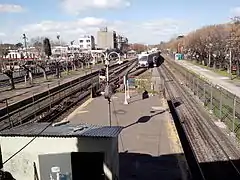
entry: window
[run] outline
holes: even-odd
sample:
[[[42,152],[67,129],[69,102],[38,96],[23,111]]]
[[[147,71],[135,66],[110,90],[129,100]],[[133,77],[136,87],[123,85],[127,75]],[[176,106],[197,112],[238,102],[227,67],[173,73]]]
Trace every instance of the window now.
[[[91,47],[90,43],[89,45],[88,43],[87,47]]]
[[[81,43],[83,43],[83,40],[78,41]]]
[[[85,41],[89,43],[90,41],[91,40],[87,40]]]
[[[80,48],[83,48],[83,45],[80,45]]]
[[[139,58],[139,61],[147,61],[148,60],[148,56],[141,56],[143,57]]]

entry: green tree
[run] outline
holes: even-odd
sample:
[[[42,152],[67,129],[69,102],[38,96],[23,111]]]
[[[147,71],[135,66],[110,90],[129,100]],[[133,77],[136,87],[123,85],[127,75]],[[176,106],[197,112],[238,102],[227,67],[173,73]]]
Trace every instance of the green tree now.
[[[19,42],[16,44],[15,43],[16,48],[23,48],[23,44]]]
[[[51,46],[50,42],[48,38],[45,38],[43,41],[44,53],[45,51],[46,56],[48,56],[48,58],[52,55]]]

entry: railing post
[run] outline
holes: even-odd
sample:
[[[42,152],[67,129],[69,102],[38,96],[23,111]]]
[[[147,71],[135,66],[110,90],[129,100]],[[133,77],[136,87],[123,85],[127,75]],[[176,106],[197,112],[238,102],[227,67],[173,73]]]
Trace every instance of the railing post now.
[[[206,84],[204,82],[203,89],[204,87],[203,94],[203,98],[204,106],[206,106]]]
[[[34,93],[32,93],[33,108],[35,109],[34,111],[35,113],[34,114],[36,119],[37,114],[36,116],[36,107],[35,104]]]
[[[51,104],[52,102],[50,94],[50,89],[49,84],[47,84],[48,86],[48,95],[50,102],[50,110],[51,108],[52,105]]]
[[[211,91],[210,104],[210,109],[212,112],[213,108],[213,85],[211,83]]]
[[[127,99],[130,99],[130,93],[129,84],[129,80],[127,78]]]
[[[191,86],[191,73],[189,73],[189,88],[192,89]]]
[[[193,75],[193,80],[192,89],[194,96],[195,94],[195,87],[194,89],[195,83],[194,84],[195,77]]]
[[[58,80],[58,86],[59,98],[61,98],[61,93],[59,92],[60,86],[60,80]]]
[[[185,71],[185,84],[187,87],[187,71]]]
[[[13,123],[11,122],[11,118],[9,112],[8,100],[6,98],[6,108],[8,116],[10,127],[13,127]]]
[[[236,116],[235,118],[236,114],[236,96],[234,96],[233,105],[233,115],[232,128],[232,134],[234,137],[235,133],[235,120]]]
[[[199,99],[199,90],[198,92],[199,85],[199,81],[197,80],[196,79],[197,83],[196,81],[197,86],[196,91],[197,96]]]
[[[220,106],[219,104],[220,108],[219,106],[220,115],[218,116],[220,116],[220,120],[222,120],[222,89],[220,89]]]
[[[127,97],[127,85],[126,74],[124,77],[124,83],[125,97],[124,104],[127,105],[128,104]]]

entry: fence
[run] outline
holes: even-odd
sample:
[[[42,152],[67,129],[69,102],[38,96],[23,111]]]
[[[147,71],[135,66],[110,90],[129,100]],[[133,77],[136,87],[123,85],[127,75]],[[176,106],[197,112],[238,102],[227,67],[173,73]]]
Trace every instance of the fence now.
[[[223,88],[217,85],[214,85],[202,77],[194,73],[189,71],[185,68],[174,63],[170,63],[172,67],[178,71],[181,74],[186,85],[192,91],[210,112],[216,116],[220,121],[225,123],[232,133],[233,131],[236,136],[236,137],[240,139],[240,99],[235,95],[229,92]]]

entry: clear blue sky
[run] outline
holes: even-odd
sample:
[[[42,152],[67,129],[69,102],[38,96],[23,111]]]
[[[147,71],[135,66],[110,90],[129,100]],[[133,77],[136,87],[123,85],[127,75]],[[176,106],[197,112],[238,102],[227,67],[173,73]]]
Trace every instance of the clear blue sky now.
[[[21,33],[26,33],[29,37],[42,36],[48,36],[54,38],[56,33],[59,32],[62,38],[67,41],[72,38],[76,39],[84,33],[89,33],[94,34],[99,27],[106,25],[129,37],[130,41],[149,43],[156,43],[162,40],[166,40],[178,34],[185,33],[205,25],[217,23],[223,23],[229,21],[230,17],[236,14],[240,15],[240,1],[234,0],[203,0],[199,1],[181,0],[169,0],[165,1],[157,0],[124,0],[121,4],[121,0],[0,0],[0,40],[13,42],[20,40]],[[89,19],[82,20],[87,17],[93,17]],[[148,26],[144,26],[147,22]]]

